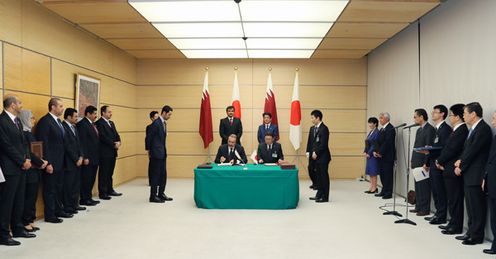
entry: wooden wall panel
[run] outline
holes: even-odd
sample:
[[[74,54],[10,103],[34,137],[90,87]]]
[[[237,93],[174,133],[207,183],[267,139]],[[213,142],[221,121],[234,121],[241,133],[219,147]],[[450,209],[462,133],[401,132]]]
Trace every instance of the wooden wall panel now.
[[[48,104],[50,97],[48,96],[40,95],[33,93],[18,92],[10,90],[5,90],[5,95],[10,94],[14,94],[18,96],[21,100],[23,104],[23,109],[32,111],[37,121],[43,116],[47,114],[48,112]]]

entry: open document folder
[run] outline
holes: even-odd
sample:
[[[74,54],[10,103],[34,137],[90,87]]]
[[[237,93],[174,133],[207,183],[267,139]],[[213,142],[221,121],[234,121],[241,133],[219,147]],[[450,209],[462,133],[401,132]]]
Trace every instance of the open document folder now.
[[[419,182],[429,178],[429,172],[424,170],[422,167],[417,167],[412,170],[412,172],[415,182]]]

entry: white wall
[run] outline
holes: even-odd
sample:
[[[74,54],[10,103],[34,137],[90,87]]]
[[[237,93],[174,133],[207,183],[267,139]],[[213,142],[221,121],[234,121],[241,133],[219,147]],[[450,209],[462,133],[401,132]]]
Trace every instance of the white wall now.
[[[413,112],[414,108],[425,108],[429,113],[435,104],[443,104],[448,107],[456,103],[480,102],[484,109],[484,119],[490,123],[492,114],[496,109],[496,32],[496,1],[490,0],[449,0],[420,20],[420,31],[417,22],[371,53],[368,60],[368,116],[377,116],[380,111],[387,111],[391,113],[393,124],[398,124],[403,122],[412,123]],[[398,192],[404,195],[406,193],[404,172],[406,159],[400,152],[398,182]],[[487,238],[492,238],[491,231],[486,227]],[[422,219],[414,217],[417,221]]]

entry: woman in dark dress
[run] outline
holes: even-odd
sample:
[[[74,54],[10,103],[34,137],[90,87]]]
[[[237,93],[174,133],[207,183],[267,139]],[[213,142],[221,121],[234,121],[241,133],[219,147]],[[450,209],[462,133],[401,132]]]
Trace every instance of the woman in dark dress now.
[[[370,131],[365,141],[365,145],[364,154],[366,157],[366,175],[369,175],[370,179],[370,186],[369,190],[365,191],[365,193],[372,194],[377,192],[377,176],[379,173],[379,167],[378,160],[373,155],[374,149],[379,136],[378,123],[378,119],[374,117],[368,118],[368,124]]]
[[[32,154],[31,157],[31,161],[34,166],[40,169],[33,168],[29,169],[26,173],[26,187],[25,196],[23,217],[22,218],[26,231],[31,232],[39,230],[39,228],[34,226],[33,224],[36,218],[36,203],[38,195],[39,183],[41,176],[39,171],[47,165],[44,161]],[[22,124],[24,134],[29,143],[37,141],[32,133],[32,128],[34,124],[35,119],[31,111],[27,110],[22,110],[18,116]]]

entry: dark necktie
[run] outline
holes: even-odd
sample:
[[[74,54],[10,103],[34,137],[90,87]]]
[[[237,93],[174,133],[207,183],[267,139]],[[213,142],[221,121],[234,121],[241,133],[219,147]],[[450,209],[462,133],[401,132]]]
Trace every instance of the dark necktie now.
[[[19,119],[17,118],[13,119],[15,120],[15,123],[19,131],[22,132],[23,130],[22,124],[21,123]]]
[[[233,124],[233,120],[234,119],[230,118],[230,123],[231,127]]]
[[[314,139],[318,134],[318,127],[315,127],[314,132]]]
[[[269,129],[269,125],[267,123],[266,127],[266,131],[270,130]]]
[[[57,123],[62,134],[63,137],[65,135],[65,131],[63,127],[62,123],[60,119],[57,119]]]
[[[92,126],[97,136],[99,136],[99,132],[95,124],[93,123],[92,122]]]

